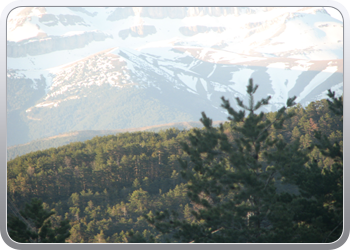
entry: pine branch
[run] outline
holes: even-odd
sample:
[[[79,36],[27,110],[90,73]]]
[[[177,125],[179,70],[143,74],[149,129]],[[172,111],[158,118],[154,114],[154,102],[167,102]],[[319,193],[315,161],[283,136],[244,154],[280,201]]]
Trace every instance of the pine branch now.
[[[10,195],[7,195],[7,199],[9,207],[15,215],[27,225],[27,227],[28,227],[34,232],[36,231],[34,227],[22,216],[17,208],[11,200],[9,196]]]
[[[330,232],[323,242],[325,243],[331,234],[343,223],[343,220],[341,220],[337,226]]]
[[[271,173],[273,174],[271,174],[266,182],[265,187],[264,185],[263,192],[265,190],[268,184],[272,178],[273,176],[276,172],[275,170],[274,172]]]

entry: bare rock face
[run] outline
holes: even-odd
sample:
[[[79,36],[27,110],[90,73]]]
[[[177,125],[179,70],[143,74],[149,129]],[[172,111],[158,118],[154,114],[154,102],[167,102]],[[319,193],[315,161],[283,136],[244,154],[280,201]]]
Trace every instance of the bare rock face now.
[[[166,17],[173,19],[180,19],[185,17],[188,16],[188,12],[187,7],[175,7],[171,8],[167,7],[152,7],[144,8],[140,7],[142,8],[118,8],[106,19],[109,21],[116,21],[128,18],[134,16],[138,15],[141,17],[147,17],[157,19],[168,18]]]
[[[251,8],[225,7],[146,7],[137,7],[133,8],[116,8],[114,12],[108,16],[107,21],[116,21],[128,18],[134,16],[146,17],[156,19],[170,18],[173,19],[181,19],[186,17],[197,16],[202,16],[207,15],[216,17],[229,15],[233,14],[237,15],[242,14],[253,14],[257,11]]]
[[[98,8],[65,7],[59,10],[48,8],[20,8],[9,16],[7,27],[8,70],[7,74],[8,116],[9,138],[8,145],[23,143],[45,136],[51,136],[69,131],[92,129],[108,129],[137,127],[165,123],[194,120],[198,120],[202,111],[215,120],[225,119],[226,113],[218,113],[220,98],[224,95],[234,102],[235,97],[245,98],[247,78],[257,79],[261,87],[257,99],[272,96],[268,111],[277,110],[291,96],[299,96],[297,102],[303,105],[324,96],[327,89],[342,91],[343,83],[343,35],[343,24],[325,15],[320,8],[298,8],[296,12],[272,7],[138,7]],[[55,51],[59,52],[52,55],[41,56]],[[293,37],[297,37],[301,43],[297,43]]]
[[[225,27],[211,27],[205,26],[198,25],[194,26],[184,26],[179,28],[180,33],[186,36],[193,36],[199,33],[207,33],[211,31],[213,31],[219,33],[220,33],[226,30]]]
[[[140,25],[138,26],[134,26],[128,29],[122,30],[119,33],[119,37],[120,37],[124,40],[130,36],[135,37],[145,37],[149,35],[155,34],[157,31],[154,25]]]
[[[39,18],[39,22],[44,24],[47,26],[54,26],[60,23],[65,26],[72,25],[79,25],[88,26],[90,25],[86,24],[82,18],[78,16],[74,15],[63,15],[63,14],[56,16],[52,14],[44,14]]]
[[[114,12],[107,17],[107,21],[116,21],[128,18],[130,16],[134,16],[134,12],[133,12],[132,8],[117,8],[113,11]]]

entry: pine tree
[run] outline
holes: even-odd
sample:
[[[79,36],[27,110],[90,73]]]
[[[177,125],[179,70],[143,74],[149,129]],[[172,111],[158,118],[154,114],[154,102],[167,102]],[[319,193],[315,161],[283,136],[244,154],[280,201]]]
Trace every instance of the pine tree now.
[[[333,93],[329,88],[327,96],[328,95],[330,99],[327,99],[327,102],[331,111],[333,111],[335,114],[340,116],[343,117],[343,96],[341,96],[337,98],[336,99],[335,94],[334,90]]]
[[[300,166],[294,169],[294,175],[286,174],[286,178],[291,178],[294,183],[298,185],[300,192],[300,196],[294,202],[295,206],[295,220],[300,226],[297,231],[298,242],[315,242],[328,243],[336,240],[342,235],[343,213],[343,152],[342,147],[338,142],[332,143],[327,136],[316,130],[313,134],[317,141],[311,147],[317,147],[323,156],[332,160],[333,164],[329,167],[319,167],[316,159],[312,159],[308,166]],[[334,96],[335,94],[329,90],[328,96],[331,98],[327,100],[330,109],[335,114],[341,117],[343,116],[343,108],[342,97],[336,98]]]
[[[179,159],[183,169],[182,176],[187,181],[188,195],[193,205],[192,215],[196,218],[194,222],[178,219],[177,213],[167,211],[159,212],[153,217],[146,216],[147,220],[165,235],[169,235],[169,240],[176,240],[180,242],[270,242],[280,238],[290,228],[284,227],[279,230],[271,230],[280,220],[273,220],[277,213],[275,208],[278,204],[284,216],[288,214],[286,203],[276,192],[275,179],[279,178],[279,171],[286,167],[290,162],[290,155],[292,150],[296,151],[298,147],[288,147],[281,137],[271,139],[270,134],[272,128],[279,130],[283,128],[283,122],[293,116],[291,112],[286,112],[287,108],[293,106],[295,97],[288,99],[287,106],[279,109],[273,121],[268,120],[263,112],[259,114],[254,113],[262,106],[268,104],[270,96],[254,104],[254,94],[258,87],[251,78],[246,90],[249,97],[249,103],[247,107],[239,98],[235,98],[238,104],[243,110],[237,112],[231,107],[229,101],[224,98],[222,106],[228,113],[234,140],[230,141],[222,125],[217,129],[212,126],[212,120],[202,113],[201,121],[204,126],[203,130],[195,129],[189,137],[190,144],[182,143],[183,150],[190,156],[190,162]],[[300,157],[295,164],[305,163],[306,158]]]
[[[15,241],[22,243],[64,243],[65,241],[70,235],[69,231],[70,229],[69,221],[65,220],[61,221],[59,227],[53,227],[51,223],[50,216],[56,212],[49,212],[44,209],[42,201],[36,198],[32,199],[30,204],[26,204],[24,210],[19,212],[22,217],[21,219],[13,215],[9,215],[8,220],[7,226],[9,230],[9,236]],[[26,223],[22,221],[26,219]],[[30,228],[29,225],[33,225]]]
[[[100,230],[100,233],[95,236],[94,235],[94,239],[93,242],[96,243],[105,243],[107,242],[105,238],[105,236],[103,230]]]
[[[293,129],[291,139],[292,142],[297,141],[301,140],[300,139],[301,134],[300,131],[296,125]]]

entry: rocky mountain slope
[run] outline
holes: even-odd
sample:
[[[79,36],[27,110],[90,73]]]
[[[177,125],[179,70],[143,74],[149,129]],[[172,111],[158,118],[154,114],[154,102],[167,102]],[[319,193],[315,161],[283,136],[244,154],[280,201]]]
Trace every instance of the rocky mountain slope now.
[[[235,107],[234,97],[245,99],[245,92],[248,79],[252,78],[260,86],[256,98],[272,95],[271,104],[266,111],[276,110],[290,97],[296,95],[298,102],[304,105],[314,100],[324,98],[327,89],[331,88],[341,94],[343,83],[343,23],[331,17],[323,8],[273,7],[269,8],[257,7],[253,8],[179,7],[133,7],[117,8],[44,7],[38,8],[19,8],[12,11],[9,17],[7,38],[8,66],[8,146],[72,131],[87,130],[120,129],[148,126],[173,122],[198,121],[202,111],[215,120],[226,120],[226,115],[220,108],[220,96],[226,96]]]

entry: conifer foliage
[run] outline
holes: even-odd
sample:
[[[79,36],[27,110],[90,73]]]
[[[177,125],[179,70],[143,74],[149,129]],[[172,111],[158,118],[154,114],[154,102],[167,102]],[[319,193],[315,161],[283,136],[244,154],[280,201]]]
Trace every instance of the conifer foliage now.
[[[343,148],[342,97],[336,98],[333,92],[329,92],[329,100],[318,100],[305,107],[294,105],[295,98],[289,99],[285,106],[274,112],[259,112],[259,108],[269,105],[270,96],[257,102],[253,99],[259,89],[250,79],[247,89],[247,101],[235,98],[241,110],[235,110],[227,99],[222,98],[222,106],[227,112],[229,120],[218,127],[203,112],[201,122],[205,126],[201,129],[180,130],[174,128],[158,132],[138,132],[96,137],[85,142],[78,142],[55,148],[29,153],[9,161],[7,165],[7,187],[8,207],[16,216],[8,215],[8,231],[11,238],[18,242],[125,243],[205,242],[242,243],[274,242],[279,243],[314,243],[333,242],[342,235],[343,221]]]
[[[195,130],[193,135],[190,135],[190,144],[183,144],[183,149],[190,157],[191,163],[179,159],[184,170],[182,174],[184,179],[188,180],[188,195],[195,208],[192,213],[196,220],[195,223],[177,220],[175,215],[166,211],[148,220],[164,233],[169,233],[182,242],[266,242],[271,240],[273,223],[269,218],[269,215],[276,205],[278,196],[275,189],[274,181],[278,176],[280,170],[286,163],[286,157],[281,157],[273,152],[286,144],[279,138],[272,139],[270,135],[270,128],[281,129],[285,120],[289,118],[294,114],[286,112],[287,108],[294,105],[295,97],[288,99],[287,106],[278,110],[274,120],[267,119],[264,113],[256,114],[257,110],[264,105],[268,105],[270,96],[254,104],[254,94],[259,87],[250,80],[246,90],[249,97],[249,103],[248,107],[240,99],[236,98],[238,105],[244,109],[238,112],[231,107],[229,101],[222,97],[222,107],[226,109],[229,115],[230,124],[235,135],[234,140],[230,141],[221,124],[219,129],[212,128],[212,120],[202,113],[201,123],[205,126],[204,130]]]
[[[8,219],[8,224],[9,234],[11,238],[15,241],[22,243],[64,243],[65,241],[70,235],[69,231],[71,227],[68,220],[61,221],[59,227],[53,227],[49,217],[55,213],[47,211],[43,208],[43,202],[39,199],[32,199],[31,203],[25,205],[24,211],[20,211],[21,218],[17,217],[11,214]],[[26,220],[25,222],[22,220]]]
[[[330,166],[322,168],[318,167],[318,161],[315,157],[311,157],[309,163],[305,166],[300,165],[298,168],[294,168],[294,175],[291,181],[298,185],[300,192],[300,196],[293,202],[295,209],[295,220],[302,224],[298,229],[297,237],[299,242],[316,242],[327,243],[336,241],[341,236],[343,227],[343,153],[342,146],[338,141],[333,142],[325,135],[321,132],[316,130],[314,134],[316,141],[312,146],[318,149],[322,156],[331,161]],[[341,121],[343,120],[343,104],[342,97],[336,98],[334,92],[329,91],[328,96],[331,98],[327,100],[329,108],[335,115],[339,116]],[[286,177],[292,177],[290,174]]]

